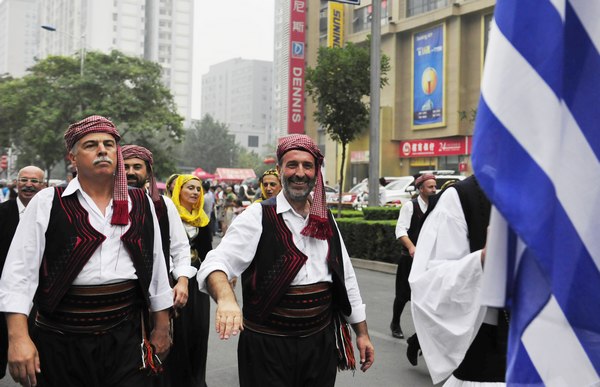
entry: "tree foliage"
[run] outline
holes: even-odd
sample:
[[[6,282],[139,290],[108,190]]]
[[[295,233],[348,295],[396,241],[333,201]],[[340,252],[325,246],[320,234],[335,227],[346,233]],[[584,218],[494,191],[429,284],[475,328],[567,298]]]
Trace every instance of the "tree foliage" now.
[[[122,136],[122,143],[135,143],[152,149],[157,170],[173,170],[173,164],[170,155],[176,142],[181,141],[183,134],[182,117],[177,114],[173,98],[168,88],[161,83],[161,65],[139,58],[128,56],[115,50],[109,54],[90,52],[86,55],[84,76],[80,75],[80,63],[78,57],[51,56],[35,64],[23,78],[9,79],[0,82],[0,144],[14,145],[19,153],[19,166],[26,164],[35,164],[49,171],[65,156],[63,136],[68,125],[90,115],[97,114],[108,117],[114,122]]]
[[[182,157],[180,159],[181,164],[192,167],[200,167],[209,172],[213,173],[217,167],[234,167],[237,163],[240,147],[235,141],[234,135],[230,134],[227,125],[215,120],[212,116],[207,114],[199,121],[193,122],[192,127],[188,131],[186,135],[186,139],[183,145]]]
[[[343,47],[320,47],[318,53],[317,64],[316,68],[308,68],[306,74],[306,83],[307,91],[317,105],[315,118],[325,130],[331,139],[341,144],[342,154],[342,160],[340,170],[340,187],[343,187],[344,180],[343,167],[346,155],[347,145],[355,139],[368,127],[370,110],[369,105],[364,99],[370,95],[370,45],[361,46],[349,42]],[[388,81],[386,75],[390,68],[389,59],[386,55],[381,56],[381,76],[380,83],[382,88]],[[340,209],[342,195],[340,195]]]

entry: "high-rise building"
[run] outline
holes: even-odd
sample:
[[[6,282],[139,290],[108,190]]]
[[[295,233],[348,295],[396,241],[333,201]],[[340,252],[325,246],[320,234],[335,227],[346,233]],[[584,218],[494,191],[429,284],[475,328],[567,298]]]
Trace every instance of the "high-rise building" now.
[[[14,77],[19,77],[25,74],[27,68],[33,65],[37,54],[38,40],[38,0],[0,0],[0,75],[8,73]]]
[[[43,0],[39,6],[39,22],[35,23],[40,35],[39,56],[43,58],[49,55],[71,55],[80,51],[82,45],[88,50],[95,50],[106,52],[116,49],[128,55],[139,56],[159,63],[163,69],[163,82],[172,92],[178,111],[189,124],[191,117],[191,107],[193,52],[193,34],[194,0],[117,0],[109,1],[87,0]],[[40,24],[51,26],[57,31],[46,31],[39,28]]]
[[[288,118],[288,94],[289,74],[290,9],[290,0],[275,0],[274,25],[274,50],[273,73],[273,108],[272,125],[274,131],[271,135],[273,138],[289,134],[287,122]]]
[[[273,68],[272,62],[266,61],[236,58],[210,66],[208,73],[202,76],[202,87],[201,110],[203,115],[208,114],[218,121],[228,125],[230,134],[235,135],[236,142],[248,149],[261,154],[265,152],[264,146],[271,143],[268,135],[271,131]]]

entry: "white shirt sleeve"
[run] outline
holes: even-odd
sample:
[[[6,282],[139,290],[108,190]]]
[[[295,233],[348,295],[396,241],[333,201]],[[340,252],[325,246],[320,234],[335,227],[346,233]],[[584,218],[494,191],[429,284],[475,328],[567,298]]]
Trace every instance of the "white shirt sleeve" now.
[[[150,310],[154,312],[170,308],[173,304],[173,293],[169,283],[164,254],[162,248],[162,242],[160,236],[160,229],[153,202],[149,195],[145,195],[151,209],[154,228],[153,259],[153,268],[152,277],[149,288]]]
[[[412,200],[402,205],[399,215],[395,231],[396,239],[398,239],[404,236],[408,236],[407,232],[410,227],[411,220],[413,213],[414,209],[413,208],[413,204]]]
[[[219,245],[208,253],[199,270],[197,276],[198,284],[201,291],[207,292],[206,285],[206,280],[209,274],[215,271],[223,271],[230,280],[241,275],[251,263],[255,255],[256,251],[262,232],[262,207],[260,203],[255,203],[250,206],[237,217],[227,230],[227,234],[221,241]]]
[[[32,301],[39,283],[39,270],[46,241],[45,236],[49,220],[54,194],[54,188],[47,188],[37,193],[31,200],[21,217],[8,253],[0,282],[0,311],[12,313],[18,313],[28,315],[33,305]]]
[[[166,206],[169,221],[170,243],[169,251],[172,259],[172,276],[176,281],[180,276],[184,276],[190,278],[196,275],[197,269],[191,265],[190,248],[189,240],[186,233],[183,223],[175,205],[170,198],[163,196],[164,202]]]

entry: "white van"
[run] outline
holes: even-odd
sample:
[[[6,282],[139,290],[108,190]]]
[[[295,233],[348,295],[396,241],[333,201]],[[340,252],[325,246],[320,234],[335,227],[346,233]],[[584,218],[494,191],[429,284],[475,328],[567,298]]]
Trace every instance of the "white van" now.
[[[403,204],[411,199],[417,192],[414,183],[414,176],[405,176],[392,182],[385,187],[385,197],[386,203]],[[428,173],[436,176],[436,187],[438,192],[444,184],[450,181],[453,182],[459,181],[464,179],[467,177],[460,175],[454,175],[452,170],[442,170],[438,171],[420,171],[420,174]]]

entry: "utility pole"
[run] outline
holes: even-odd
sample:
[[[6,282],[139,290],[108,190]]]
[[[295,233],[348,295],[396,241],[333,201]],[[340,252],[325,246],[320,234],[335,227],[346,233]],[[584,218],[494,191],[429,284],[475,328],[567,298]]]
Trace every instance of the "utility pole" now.
[[[381,0],[372,0],[372,6],[370,64],[370,72],[371,76],[370,83],[370,123],[369,152],[369,176],[368,180],[369,188],[369,195],[368,206],[379,206],[379,184],[380,162],[380,80],[381,56],[380,52],[381,38]]]

